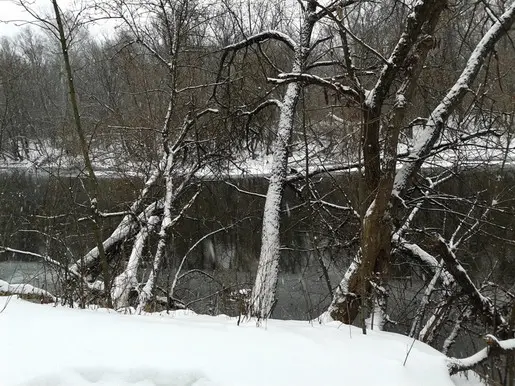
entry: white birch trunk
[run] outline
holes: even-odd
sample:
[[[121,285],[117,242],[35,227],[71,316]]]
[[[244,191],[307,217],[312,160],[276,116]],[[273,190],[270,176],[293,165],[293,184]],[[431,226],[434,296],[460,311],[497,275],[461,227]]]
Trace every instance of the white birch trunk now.
[[[182,207],[181,211],[172,218],[172,205],[179,193],[182,192],[193,174],[192,171],[189,176],[174,190],[173,178],[170,173],[166,175],[165,182],[166,189],[163,218],[161,224],[158,243],[154,257],[152,269],[145,285],[139,295],[138,300],[137,313],[141,313],[151,298],[155,288],[157,277],[165,251],[168,239],[169,230],[176,224],[186,211],[194,202],[200,193],[200,189],[194,194],[187,204]],[[173,159],[173,152],[170,158]]]
[[[334,292],[332,300],[327,310],[323,315],[324,321],[331,321],[335,320],[332,316],[338,309],[338,304],[344,301],[345,297],[349,295],[349,280],[355,273],[358,269],[361,262],[361,253],[359,250],[350,265],[347,269],[342,279],[337,287]]]
[[[470,309],[467,307],[460,316],[459,315],[451,332],[448,337],[444,341],[441,352],[445,355],[447,355],[450,348],[454,344],[459,332],[462,327],[463,322],[467,320],[471,315]]]
[[[43,289],[33,286],[29,284],[11,284],[5,281],[0,280],[0,293],[10,295],[14,294],[17,295],[23,295],[40,296],[42,300],[44,299],[56,302],[59,299],[49,292]]]
[[[435,272],[429,284],[425,289],[424,294],[422,298],[418,308],[413,322],[410,331],[409,336],[413,338],[416,334],[421,322],[423,317],[426,312],[432,294],[436,286],[437,282],[441,275],[441,271],[443,270],[443,261],[441,261],[440,264],[441,267],[439,271]]]
[[[136,221],[132,216],[127,216],[121,221],[117,227],[103,243],[104,248],[107,252],[117,244],[132,236],[136,231],[138,222],[145,221],[153,215],[162,205],[162,200],[156,201],[148,205],[138,216]],[[96,247],[87,253],[84,257],[73,264],[69,267],[69,271],[78,277],[80,277],[81,267],[82,269],[90,267],[98,262],[99,256],[98,248]],[[103,291],[103,287],[98,289]]]

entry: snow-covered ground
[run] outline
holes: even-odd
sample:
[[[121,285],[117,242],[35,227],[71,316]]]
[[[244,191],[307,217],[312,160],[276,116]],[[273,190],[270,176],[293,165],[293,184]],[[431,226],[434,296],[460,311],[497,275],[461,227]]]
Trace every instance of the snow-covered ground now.
[[[417,340],[410,351],[413,340],[396,334],[371,331],[363,336],[359,329],[334,322],[324,325],[308,322],[271,320],[259,327],[252,321],[237,325],[236,319],[224,316],[212,317],[197,315],[190,312],[139,316],[121,314],[104,310],[82,310],[29,303],[15,297],[0,297],[0,385],[67,386],[96,385],[101,386],[150,385],[241,386],[359,385],[426,386],[479,385],[478,381],[459,377],[450,378],[447,372],[444,355]]]

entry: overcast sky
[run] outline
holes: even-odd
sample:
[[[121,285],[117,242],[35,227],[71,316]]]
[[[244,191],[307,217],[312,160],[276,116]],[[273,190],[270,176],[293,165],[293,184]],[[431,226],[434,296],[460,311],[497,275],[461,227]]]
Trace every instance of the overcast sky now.
[[[0,0],[0,36],[14,36],[18,33],[32,21],[34,20],[29,13],[25,11],[23,7],[16,5],[17,1],[11,0]],[[32,9],[40,15],[49,15],[52,9],[50,0],[24,0],[30,7]],[[59,0],[59,5],[66,9],[71,4],[71,0]]]
[[[17,6],[10,0],[0,0],[0,36],[4,36],[6,35],[11,36],[15,34],[19,31],[20,27],[15,25],[14,23],[8,23],[8,21],[15,20],[24,20],[28,19],[27,14],[22,11],[21,7]]]
[[[19,5],[17,5],[15,0],[0,0],[0,37],[6,36],[13,37],[31,22],[34,19]],[[30,8],[40,15],[52,15],[52,4],[50,0],[23,0],[28,4],[30,4]],[[58,0],[59,6],[64,9],[69,9],[73,8],[73,4],[78,4],[82,2],[84,4],[88,2],[88,0],[79,0],[75,1],[71,0]],[[100,23],[104,25],[93,29],[93,33],[103,33],[105,29],[110,29],[105,27],[106,23]]]

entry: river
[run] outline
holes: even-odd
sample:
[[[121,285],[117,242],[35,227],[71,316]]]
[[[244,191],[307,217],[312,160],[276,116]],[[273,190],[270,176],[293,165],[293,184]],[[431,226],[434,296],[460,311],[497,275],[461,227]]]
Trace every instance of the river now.
[[[171,282],[182,257],[191,246],[204,235],[217,229],[228,228],[205,240],[188,256],[183,272],[192,272],[179,283],[175,295],[199,312],[237,314],[238,304],[233,292],[251,288],[259,254],[261,218],[264,199],[256,195],[242,193],[233,187],[236,183],[240,190],[262,194],[266,193],[267,181],[263,178],[246,178],[229,181],[204,181],[201,194],[184,218],[174,229],[164,264],[165,272],[161,278],[164,287]],[[327,212],[316,206],[303,206],[303,193],[287,187],[283,206],[281,268],[278,287],[278,301],[272,317],[287,319],[313,319],[327,307],[331,297],[321,265],[327,268],[331,286],[337,285],[357,246],[357,230],[355,218],[349,211],[333,209]],[[61,261],[70,262],[77,259],[94,245],[89,222],[76,220],[88,213],[84,181],[72,176],[14,171],[0,174],[0,244],[6,246],[51,256]],[[55,278],[50,269],[37,260],[15,253],[2,253],[0,257],[0,278],[14,283],[29,283],[51,290],[55,289]],[[468,246],[466,266],[473,272],[480,273],[495,257],[509,280],[515,277],[513,248],[497,242],[485,242],[485,236],[479,236]],[[119,211],[126,209],[142,184],[138,178],[101,178],[100,210]],[[322,199],[343,206],[347,205],[346,196],[353,200],[357,192],[355,178],[351,175],[339,175],[335,177],[320,179],[314,187]],[[416,295],[425,277],[414,275],[401,261],[394,270],[393,302],[400,302]],[[452,182],[445,189],[465,195],[491,188],[494,178],[485,171],[473,174],[459,184]],[[428,211],[419,220],[428,226],[448,227],[455,219],[450,215]],[[513,239],[513,216],[500,214],[501,220],[506,230],[504,237]],[[108,218],[102,225],[105,236],[115,227],[120,218]],[[515,179],[512,174],[507,174],[504,191],[513,188]]]

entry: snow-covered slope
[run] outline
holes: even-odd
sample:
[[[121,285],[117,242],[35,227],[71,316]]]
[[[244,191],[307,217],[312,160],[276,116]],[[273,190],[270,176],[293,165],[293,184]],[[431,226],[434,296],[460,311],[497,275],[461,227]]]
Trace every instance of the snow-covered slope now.
[[[322,325],[305,322],[271,320],[260,328],[253,322],[246,322],[238,327],[234,318],[201,316],[188,312],[144,316],[124,315],[102,310],[81,310],[29,303],[16,298],[0,297],[0,304],[0,369],[0,385],[66,386],[91,385],[115,386],[130,385],[146,386],[155,385],[195,386],[310,385],[356,385],[429,386],[478,385],[463,378],[452,379],[448,376],[443,355],[419,342],[415,343],[404,366],[412,340],[400,335],[370,331],[365,337],[359,329],[335,323]]]

